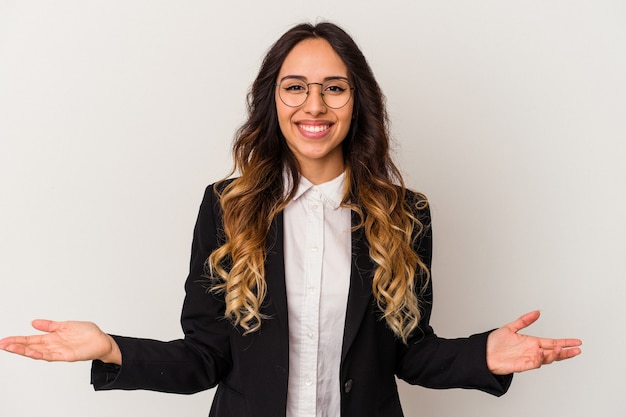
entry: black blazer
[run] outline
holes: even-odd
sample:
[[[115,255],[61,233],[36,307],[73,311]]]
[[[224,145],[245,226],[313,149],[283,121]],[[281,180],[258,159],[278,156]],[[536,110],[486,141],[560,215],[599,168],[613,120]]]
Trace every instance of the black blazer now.
[[[209,281],[204,277],[204,263],[208,256],[223,240],[221,208],[212,187],[208,186],[204,195],[194,232],[190,270],[185,286],[186,292],[181,321],[185,339],[167,342],[114,336],[121,349],[123,360],[122,367],[95,361],[92,366],[92,383],[96,390],[121,389],[143,389],[177,393],[192,393],[218,386],[209,416],[222,417],[276,417],[285,416],[288,380],[288,322],[283,255],[283,229],[282,214],[277,216],[271,227],[268,239],[266,269],[267,293],[261,312],[268,317],[257,332],[244,336],[241,329],[224,319],[224,298],[208,292]],[[502,396],[508,388],[513,376],[499,377],[491,374],[486,367],[486,333],[460,339],[443,339],[436,336],[429,324],[432,300],[432,287],[430,283],[425,294],[422,321],[405,346],[386,326],[372,296],[372,278],[374,266],[368,254],[368,245],[361,229],[352,235],[352,266],[339,375],[341,388],[341,417],[403,416],[396,384],[396,376],[410,383],[433,388],[471,388]],[[429,211],[425,209],[415,213],[428,228],[416,245],[416,250],[430,268],[432,248]],[[408,198],[416,199],[412,192]]]

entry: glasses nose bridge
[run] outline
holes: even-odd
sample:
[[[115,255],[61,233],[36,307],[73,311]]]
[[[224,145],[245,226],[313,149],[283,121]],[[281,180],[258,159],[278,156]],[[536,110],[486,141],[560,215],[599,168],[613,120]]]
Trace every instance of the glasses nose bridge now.
[[[313,85],[317,85],[320,87],[319,96],[320,102],[326,107],[327,105],[324,99],[323,87],[323,83],[317,82],[309,82],[311,83],[306,83],[307,88],[305,102],[304,100],[303,104],[310,103],[310,100],[308,100],[311,94],[311,86]]]
[[[307,97],[311,92],[311,85],[318,85],[320,88],[320,94],[323,98],[324,95],[323,90],[323,83],[316,82],[306,83],[307,87]]]

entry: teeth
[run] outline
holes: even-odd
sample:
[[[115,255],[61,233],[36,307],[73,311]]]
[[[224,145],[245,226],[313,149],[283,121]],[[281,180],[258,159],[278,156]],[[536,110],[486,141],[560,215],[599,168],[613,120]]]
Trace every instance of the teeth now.
[[[330,125],[299,125],[301,129],[311,133],[318,133],[326,130],[329,129]]]

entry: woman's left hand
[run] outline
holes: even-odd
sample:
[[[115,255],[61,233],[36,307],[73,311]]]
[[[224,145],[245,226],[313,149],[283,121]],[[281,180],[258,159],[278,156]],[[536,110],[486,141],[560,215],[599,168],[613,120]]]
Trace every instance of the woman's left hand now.
[[[521,372],[538,368],[545,364],[575,357],[581,353],[579,346],[583,343],[578,339],[558,339],[540,338],[517,333],[533,323],[540,317],[540,311],[534,311],[526,314],[514,321],[494,331],[488,336],[487,345],[487,364],[490,371],[497,375],[504,375],[516,372]]]

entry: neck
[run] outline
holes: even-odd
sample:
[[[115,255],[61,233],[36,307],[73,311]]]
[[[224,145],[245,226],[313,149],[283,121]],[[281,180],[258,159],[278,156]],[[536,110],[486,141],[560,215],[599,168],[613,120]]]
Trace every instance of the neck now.
[[[343,173],[345,168],[342,160],[340,164],[327,165],[311,164],[300,164],[300,175],[302,176],[315,185],[321,184],[327,182],[336,178]]]

